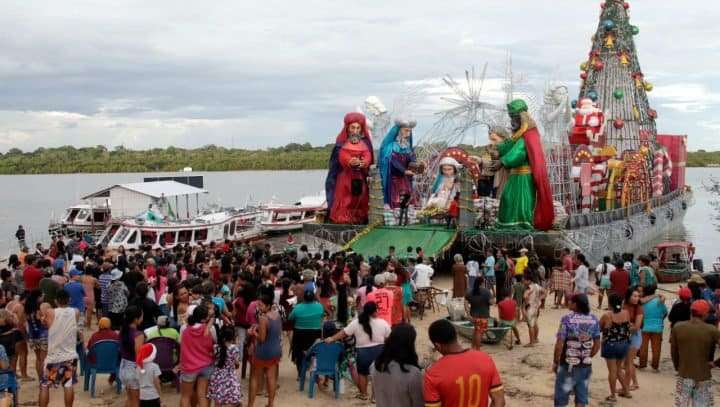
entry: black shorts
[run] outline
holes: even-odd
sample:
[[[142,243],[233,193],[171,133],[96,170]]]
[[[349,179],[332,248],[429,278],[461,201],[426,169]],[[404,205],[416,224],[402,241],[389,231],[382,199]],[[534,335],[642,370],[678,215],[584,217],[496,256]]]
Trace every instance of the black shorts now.
[[[370,347],[357,348],[357,354],[356,358],[357,368],[358,374],[368,376],[370,372],[369,371],[370,366],[383,351],[384,345],[378,345]]]

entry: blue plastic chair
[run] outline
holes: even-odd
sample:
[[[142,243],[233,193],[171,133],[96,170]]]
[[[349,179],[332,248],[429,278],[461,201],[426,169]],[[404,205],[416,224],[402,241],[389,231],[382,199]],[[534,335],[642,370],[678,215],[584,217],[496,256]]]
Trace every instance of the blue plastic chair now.
[[[80,376],[84,376],[86,371],[86,359],[87,357],[83,342],[79,341],[76,345],[76,351],[78,355],[78,359],[80,370],[79,374]]]
[[[0,370],[0,376],[7,376],[7,385],[4,387],[0,387],[0,391],[8,391],[12,392],[13,396],[13,406],[18,406],[18,384],[15,372],[11,370],[7,369],[2,369],[4,370]]]
[[[90,349],[87,356],[94,356],[95,361],[90,363],[90,358],[88,357],[86,364],[86,370],[84,380],[84,390],[87,391],[89,387],[91,394],[91,398],[95,398],[95,383],[97,374],[114,374],[117,392],[120,395],[122,385],[119,376],[120,346],[119,341],[109,340],[96,342]]]
[[[303,390],[306,372],[312,357],[314,356],[316,361],[316,367],[310,376],[310,381],[308,387],[308,397],[312,399],[314,396],[314,390],[318,376],[329,376],[333,381],[333,388],[335,395],[335,399],[339,398],[340,373],[339,368],[339,363],[345,347],[340,343],[334,343],[328,344],[321,342],[312,346],[308,351],[306,356],[303,361],[300,379],[300,391]]]

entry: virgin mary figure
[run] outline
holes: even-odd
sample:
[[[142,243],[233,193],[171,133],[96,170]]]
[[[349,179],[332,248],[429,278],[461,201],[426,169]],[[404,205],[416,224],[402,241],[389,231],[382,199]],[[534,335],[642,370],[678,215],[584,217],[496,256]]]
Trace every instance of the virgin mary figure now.
[[[422,211],[428,211],[432,209],[439,212],[446,212],[459,190],[456,179],[460,165],[453,157],[445,157],[440,160],[438,174],[432,188],[432,193],[425,206]]]
[[[413,178],[415,174],[409,167],[417,160],[413,148],[413,137],[412,130],[416,125],[415,121],[398,118],[383,140],[380,149],[379,171],[381,178],[385,206],[394,209],[400,207],[404,196],[412,197],[413,189]]]

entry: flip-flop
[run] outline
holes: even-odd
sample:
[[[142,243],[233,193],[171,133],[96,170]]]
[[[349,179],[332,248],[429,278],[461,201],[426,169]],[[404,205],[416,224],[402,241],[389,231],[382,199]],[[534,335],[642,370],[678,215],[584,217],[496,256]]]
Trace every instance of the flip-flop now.
[[[617,400],[615,396],[614,395],[610,395],[605,398],[605,401],[612,402],[617,402]]]
[[[623,398],[630,399],[632,398],[632,396],[629,392],[627,393],[619,393],[619,396]]]
[[[361,394],[363,393],[357,393],[355,396],[355,398],[363,401],[366,401],[370,398],[366,395]]]

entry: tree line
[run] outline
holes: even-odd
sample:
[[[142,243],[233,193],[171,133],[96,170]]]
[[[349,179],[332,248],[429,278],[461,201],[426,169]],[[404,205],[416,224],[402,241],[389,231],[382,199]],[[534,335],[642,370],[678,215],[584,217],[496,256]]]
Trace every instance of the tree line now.
[[[309,143],[291,143],[281,147],[256,150],[236,149],[210,145],[194,149],[187,149],[175,147],[159,148],[147,150],[133,150],[120,146],[109,149],[102,145],[78,148],[71,146],[52,148],[41,147],[31,152],[24,152],[17,148],[11,149],[5,153],[0,153],[0,174],[104,173],[121,172],[174,172],[190,166],[194,171],[282,170],[295,170],[326,169],[333,144],[322,146],[313,146]],[[711,152],[703,150],[688,153],[687,167],[700,167],[720,165],[720,151]]]

